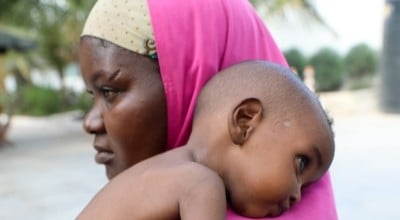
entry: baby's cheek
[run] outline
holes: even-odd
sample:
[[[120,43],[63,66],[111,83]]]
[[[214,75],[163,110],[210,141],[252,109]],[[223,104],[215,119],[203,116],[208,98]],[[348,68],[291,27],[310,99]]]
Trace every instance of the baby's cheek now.
[[[266,204],[270,204],[279,203],[283,201],[284,200],[289,198],[293,190],[297,184],[297,182],[296,178],[285,177],[288,175],[282,175],[270,180],[264,184],[259,184],[258,187],[254,187],[255,189],[259,188],[260,189],[254,192],[255,197],[259,197],[257,200],[262,201]]]

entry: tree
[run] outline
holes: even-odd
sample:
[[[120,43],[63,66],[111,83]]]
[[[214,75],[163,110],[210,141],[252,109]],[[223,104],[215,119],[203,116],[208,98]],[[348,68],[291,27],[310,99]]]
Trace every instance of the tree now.
[[[16,29],[37,40],[37,58],[36,63],[40,63],[42,67],[46,66],[56,70],[61,80],[61,85],[64,85],[64,70],[67,64],[73,62],[78,62],[78,51],[80,34],[84,21],[89,10],[94,3],[94,0],[87,0],[83,1],[77,0],[52,1],[36,0],[21,0],[7,1],[3,0],[2,6],[0,10],[0,27],[7,28]],[[62,87],[63,92],[65,87]]]
[[[284,51],[284,54],[286,59],[288,63],[291,67],[295,68],[300,77],[303,78],[303,70],[304,68],[307,64],[307,58],[297,49],[294,48]]]
[[[347,75],[350,79],[360,79],[366,76],[370,76],[376,73],[377,65],[377,58],[375,52],[366,44],[362,43],[354,46],[350,49],[345,58],[345,62]]]
[[[273,15],[277,15],[285,17],[285,14],[287,10],[294,11],[300,14],[300,17],[314,21],[318,24],[327,29],[333,36],[337,36],[337,33],[327,24],[319,13],[314,6],[311,0],[249,0],[257,8],[265,8],[269,14]]]
[[[339,89],[343,83],[343,66],[341,57],[339,56],[337,52],[329,48],[323,48],[316,53],[316,54],[312,56],[310,60],[310,64],[314,67],[315,71],[315,79],[318,92],[319,91],[331,91]]]
[[[38,10],[40,10],[40,0],[12,0],[14,1],[6,0],[0,0],[0,27],[8,26],[12,26],[22,28],[33,28],[35,21],[31,19],[33,14]]]

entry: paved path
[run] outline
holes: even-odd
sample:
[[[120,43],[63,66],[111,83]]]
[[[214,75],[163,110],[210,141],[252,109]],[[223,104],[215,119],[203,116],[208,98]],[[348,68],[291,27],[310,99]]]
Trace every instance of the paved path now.
[[[400,153],[400,114],[385,114],[380,112],[377,103],[378,98],[376,90],[369,90],[353,91],[346,91],[320,95],[322,102],[334,118],[334,126],[336,146],[336,155],[331,170],[336,199],[338,210],[339,218],[346,220],[361,220],[374,219],[395,220],[400,219],[400,212],[397,207],[400,200],[400,176],[400,167],[399,163]]]
[[[400,200],[400,167],[399,163],[400,153],[400,116],[386,115],[377,115],[371,117],[359,116],[343,117],[336,120],[335,130],[336,132],[336,156],[331,171],[340,219],[347,219],[351,220],[356,219],[383,219],[387,220],[391,219],[395,220],[400,219],[400,212],[397,207]]]
[[[103,168],[95,164],[93,158],[94,151],[91,147],[91,138],[83,134],[80,121],[74,120],[72,116],[68,114],[44,118],[35,118],[19,117],[15,118],[9,138],[13,145],[4,146],[0,148],[0,220],[21,220],[25,219],[36,220],[72,220],[94,194],[106,181]],[[392,115],[379,113],[376,107],[374,91],[366,90],[357,92],[345,92],[326,94],[321,95],[322,101],[335,120],[334,127],[336,135],[336,156],[331,171],[339,215],[340,219],[348,220],[365,219],[400,219],[400,212],[397,207],[400,196],[400,167],[398,163],[400,156],[400,115]]]
[[[77,214],[95,193],[106,181],[102,167],[95,165],[93,157],[94,151],[91,147],[91,139],[82,132],[81,122],[72,119],[71,115],[63,115],[55,117],[34,119],[23,117],[17,117],[13,122],[13,126],[8,136],[12,145],[3,146],[0,150],[0,220],[22,220],[26,219],[35,220],[70,220],[75,218]]]

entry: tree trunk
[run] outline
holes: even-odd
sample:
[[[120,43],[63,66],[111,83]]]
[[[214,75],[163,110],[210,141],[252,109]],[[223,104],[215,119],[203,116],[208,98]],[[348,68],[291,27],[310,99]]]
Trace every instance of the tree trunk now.
[[[58,73],[60,80],[60,85],[61,103],[60,102],[62,111],[63,110],[67,107],[69,103],[68,98],[68,91],[65,85],[65,77],[64,68],[66,68],[62,65],[58,65],[57,68]]]
[[[382,59],[381,66],[381,78],[380,97],[380,101],[381,109],[386,112],[400,113],[400,40],[400,0],[386,0],[386,16],[384,28],[383,43]]]

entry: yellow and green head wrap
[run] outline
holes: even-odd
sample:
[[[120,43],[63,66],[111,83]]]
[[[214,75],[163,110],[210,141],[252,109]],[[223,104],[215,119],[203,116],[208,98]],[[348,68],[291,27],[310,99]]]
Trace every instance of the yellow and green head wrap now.
[[[149,57],[156,58],[156,49],[147,0],[98,0],[92,9],[87,19],[81,36],[92,36],[109,41],[119,46],[137,53],[149,56]]]

